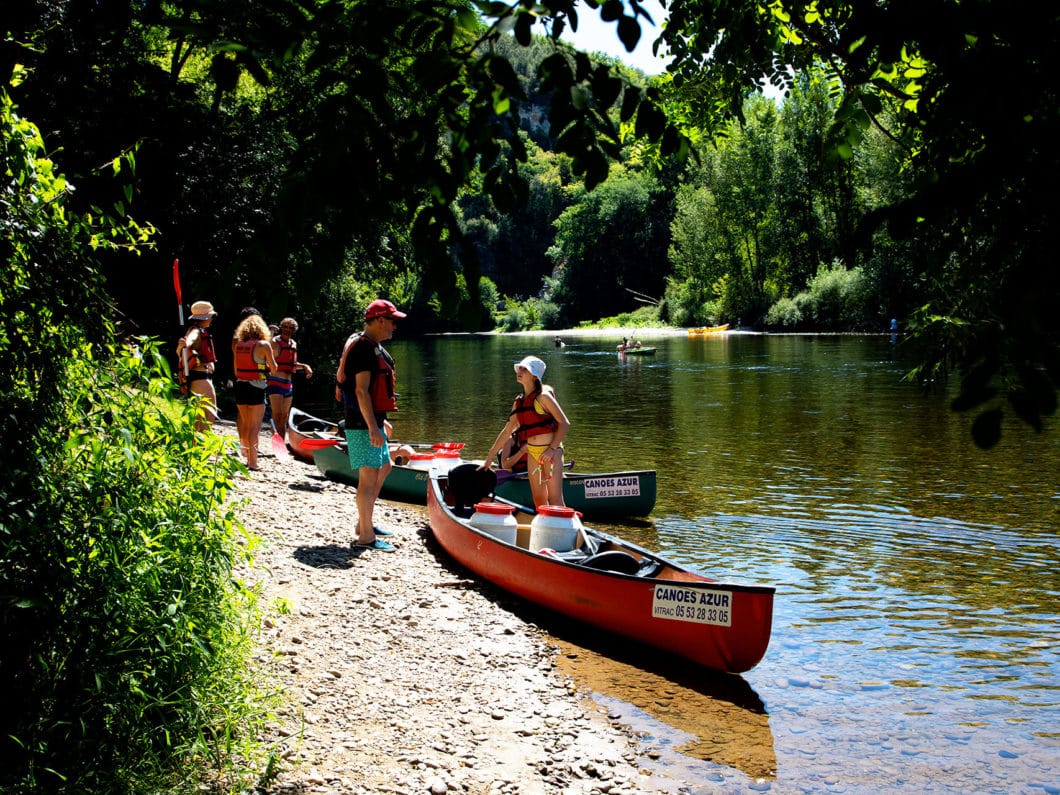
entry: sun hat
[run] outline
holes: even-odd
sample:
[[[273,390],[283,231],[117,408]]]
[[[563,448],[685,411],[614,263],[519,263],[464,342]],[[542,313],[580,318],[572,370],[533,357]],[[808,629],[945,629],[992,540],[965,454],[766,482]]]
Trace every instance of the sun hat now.
[[[541,379],[546,369],[546,365],[544,361],[537,357],[533,356],[527,356],[513,366],[517,372],[519,368],[526,368],[536,379]]]
[[[190,308],[191,314],[189,319],[196,320],[203,320],[210,319],[218,314],[214,309],[212,303],[205,301],[195,301]]]
[[[399,319],[406,318],[408,314],[398,311],[394,304],[389,301],[382,299],[378,299],[369,304],[364,315],[366,320],[371,320],[382,317],[393,319]]]

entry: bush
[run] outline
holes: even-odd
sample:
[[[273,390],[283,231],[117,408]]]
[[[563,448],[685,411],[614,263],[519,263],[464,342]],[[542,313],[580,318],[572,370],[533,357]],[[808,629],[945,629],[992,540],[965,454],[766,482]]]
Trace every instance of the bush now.
[[[673,325],[680,326],[691,326],[702,325],[701,319],[702,303],[698,290],[694,289],[689,281],[679,282],[669,279],[660,308],[660,312],[666,316]]]
[[[150,233],[128,219],[76,215],[65,206],[69,187],[44,154],[44,144],[35,126],[19,117],[0,90],[0,257],[0,356],[8,382],[0,394],[0,433],[9,455],[0,487],[0,673],[5,689],[0,711],[0,792],[136,793],[194,788],[208,774],[224,787],[241,788],[272,768],[264,749],[254,743],[267,705],[249,663],[256,618],[254,595],[233,578],[234,567],[248,559],[254,540],[243,536],[227,499],[234,464],[217,437],[195,435],[193,410],[168,402],[174,384],[155,344],[120,348],[104,341],[115,339],[93,254],[99,248],[138,250]]]
[[[499,324],[502,330],[510,332],[524,330],[527,326],[527,317],[522,305],[509,299],[507,311],[500,320]]]
[[[811,278],[806,290],[791,298],[783,298],[773,304],[765,318],[767,325],[794,328],[801,326],[821,331],[846,331],[861,330],[871,327],[871,285],[860,267],[848,270],[838,261],[828,265],[821,265],[816,275]]]
[[[264,751],[253,744],[269,706],[250,664],[257,618],[255,594],[233,577],[234,566],[248,562],[255,540],[243,534],[227,496],[236,465],[216,435],[195,435],[193,409],[174,412],[167,400],[173,386],[155,346],[106,352],[99,359],[88,344],[76,350],[64,369],[66,396],[60,434],[43,436],[34,450],[49,474],[39,482],[31,521],[7,522],[0,546],[4,566],[0,581],[7,652],[14,653],[5,668],[15,701],[4,720],[6,746],[0,783],[14,789],[83,792],[142,792],[176,787],[211,769],[227,778],[254,777],[267,767]]]
[[[771,306],[765,317],[765,325],[772,327],[781,327],[791,329],[797,328],[803,322],[803,314],[797,301],[792,298],[782,298]]]

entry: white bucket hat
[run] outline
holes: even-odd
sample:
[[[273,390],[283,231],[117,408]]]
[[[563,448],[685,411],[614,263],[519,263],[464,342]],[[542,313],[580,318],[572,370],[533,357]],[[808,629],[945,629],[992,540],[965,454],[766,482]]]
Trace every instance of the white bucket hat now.
[[[534,356],[527,356],[513,366],[517,372],[519,368],[525,368],[538,379],[542,378],[546,368],[545,362],[539,358]]]

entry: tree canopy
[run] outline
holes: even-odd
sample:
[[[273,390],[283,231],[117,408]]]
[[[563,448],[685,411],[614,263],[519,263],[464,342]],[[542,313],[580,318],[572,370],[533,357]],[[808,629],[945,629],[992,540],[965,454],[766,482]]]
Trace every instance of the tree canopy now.
[[[1057,335],[1048,318],[1058,281],[1048,254],[1055,179],[1057,15],[1040,4],[893,0],[883,2],[663,0],[668,17],[656,44],[674,56],[667,75],[646,83],[614,63],[596,61],[558,42],[585,14],[598,14],[630,50],[639,40],[648,15],[636,0],[545,0],[538,2],[299,0],[172,0],[168,2],[29,0],[8,17],[0,69],[22,111],[38,123],[66,172],[79,178],[78,208],[125,207],[127,199],[90,174],[123,151],[137,154],[136,205],[159,229],[159,249],[195,262],[220,297],[238,293],[279,312],[290,297],[308,304],[331,277],[389,269],[422,272],[422,288],[466,328],[482,328],[476,248],[467,244],[455,202],[472,182],[503,216],[527,198],[527,150],[519,110],[547,94],[550,143],[590,192],[604,182],[627,134],[641,136],[658,163],[690,154],[693,140],[708,140],[742,117],[746,96],[767,81],[790,91],[809,70],[825,70],[836,98],[823,140],[806,142],[840,164],[872,130],[894,143],[907,188],[861,221],[860,242],[870,248],[877,228],[913,246],[925,298],[915,318],[926,381],[955,366],[965,378],[959,406],[983,411],[976,437],[986,444],[999,433],[1003,402],[1034,427],[1056,407]],[[118,306],[131,306],[165,290],[166,276],[115,255],[104,262]],[[807,277],[820,263],[801,260],[801,229],[791,223],[791,264]],[[530,61],[512,57],[511,41],[541,54]]]

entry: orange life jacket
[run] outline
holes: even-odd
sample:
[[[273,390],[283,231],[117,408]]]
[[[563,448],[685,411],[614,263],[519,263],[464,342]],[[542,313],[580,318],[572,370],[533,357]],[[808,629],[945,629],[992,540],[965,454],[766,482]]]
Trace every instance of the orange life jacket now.
[[[235,343],[235,373],[237,380],[250,381],[264,380],[267,375],[267,367],[265,363],[256,361],[253,355],[256,347],[262,340],[250,339]]]
[[[378,414],[397,410],[395,385],[396,375],[394,361],[380,344],[375,343],[376,366],[372,369],[369,389],[373,410]],[[344,398],[343,405],[356,410],[358,404],[356,396],[356,379],[350,376],[344,365],[343,370],[346,374],[346,379],[340,386]],[[365,338],[362,333],[348,348],[346,356]]]
[[[178,379],[182,393],[187,393],[188,387],[187,383],[189,374],[185,369],[185,354],[188,371],[202,370],[206,365],[217,361],[216,354],[212,338],[206,329],[194,325],[186,331],[185,337],[181,338],[177,346],[178,362]],[[187,346],[186,339],[192,329],[197,329],[199,333],[195,347]]]

